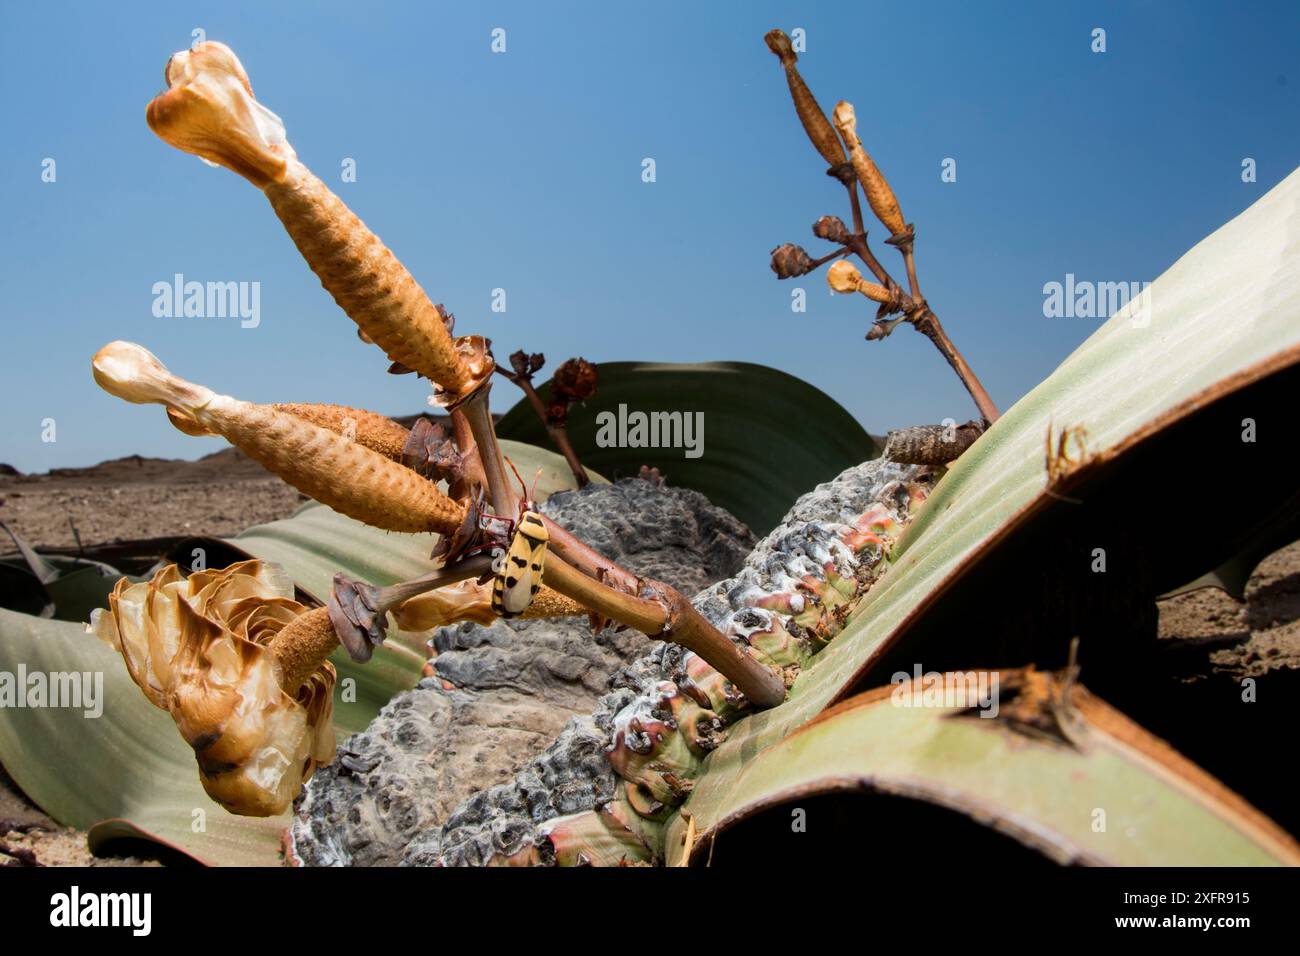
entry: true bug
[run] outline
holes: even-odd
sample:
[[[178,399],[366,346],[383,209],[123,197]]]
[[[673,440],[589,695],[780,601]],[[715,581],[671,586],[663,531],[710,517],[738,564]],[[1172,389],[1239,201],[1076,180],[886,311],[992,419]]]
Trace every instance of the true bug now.
[[[506,618],[518,616],[531,604],[540,587],[549,538],[549,534],[541,516],[535,509],[530,492],[520,507],[520,514],[508,549],[494,569],[496,573],[493,587],[492,610],[500,616]]]
[[[492,608],[501,617],[513,617],[523,612],[530,604],[540,588],[549,535],[540,515],[533,510],[523,510],[501,569],[496,576],[493,587]]]

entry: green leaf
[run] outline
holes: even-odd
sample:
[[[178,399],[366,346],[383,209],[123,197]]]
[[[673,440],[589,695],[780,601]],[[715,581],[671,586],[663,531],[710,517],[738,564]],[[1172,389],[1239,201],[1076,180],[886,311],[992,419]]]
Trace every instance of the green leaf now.
[[[1289,514],[1269,516],[1271,520],[1256,529],[1237,553],[1212,570],[1188,583],[1164,594],[1162,598],[1171,597],[1206,587],[1216,587],[1240,602],[1245,600],[1248,582],[1260,563],[1274,552],[1300,538],[1300,498]]]
[[[168,714],[150,704],[129,677],[119,654],[86,632],[81,624],[47,620],[0,609],[0,673],[86,673],[103,675],[102,715],[88,719],[83,708],[6,708],[0,724],[0,762],[30,799],[61,824],[85,829],[106,819],[119,821],[99,831],[92,849],[109,837],[135,834],[172,846],[206,863],[237,865],[278,865],[281,834],[289,823],[289,814],[273,818],[235,817],[209,799],[201,786],[193,752],[180,736]],[[202,811],[204,832],[194,832],[197,811]]]
[[[707,823],[693,849],[696,861],[708,855],[712,838],[761,810],[834,792],[890,794],[946,807],[1007,834],[1061,863],[1128,866],[1300,865],[1300,848],[1292,838],[1205,774],[1098,699],[1075,686],[1065,723],[1069,735],[1057,735],[1047,700],[1035,701],[1032,712],[1046,723],[1025,726],[1025,710],[1004,699],[995,718],[958,707],[897,706],[890,687],[856,697],[748,761],[727,789],[692,804],[692,812],[708,807]],[[714,860],[723,865],[744,830],[718,839]],[[889,833],[889,817],[873,816],[868,827]]]
[[[17,556],[0,557],[0,606],[13,610],[71,621],[85,621],[93,608],[103,606],[121,573],[109,565],[84,559],[40,554],[4,522],[0,522],[0,529],[7,533],[17,550]]]
[[[1238,510],[1253,518],[1279,511],[1294,491],[1288,470],[1279,466],[1289,446],[1288,395],[1300,366],[1300,230],[1294,226],[1300,193],[1300,170],[1239,216],[1189,251],[1149,288],[1149,314],[1142,316],[1140,301],[1120,311],[1078,348],[1056,371],[1015,405],[953,465],[898,545],[891,566],[874,586],[841,635],[800,675],[784,705],[742,721],[710,756],[687,808],[704,824],[718,795],[735,784],[747,760],[810,721],[829,704],[870,680],[885,654],[928,620],[947,611],[946,639],[978,666],[987,665],[993,638],[1020,604],[1036,599],[1031,589],[1012,586],[1048,558],[1059,560],[1065,538],[1041,535],[1036,544],[983,578],[984,589],[956,601],[954,590],[1049,515],[1085,543],[1101,518],[1144,558],[1130,561],[1135,573],[1153,573],[1151,597],[1227,557],[1238,536]],[[1061,488],[1048,489],[1043,447],[1050,428],[1085,425],[1092,462]],[[1266,421],[1272,441],[1241,442],[1242,415]],[[1250,506],[1234,510],[1226,490],[1249,475]],[[1106,492],[1106,508],[1084,508],[1092,494]],[[671,847],[681,836],[677,820],[666,835]],[[1086,569],[1086,551],[1076,557]]]
[[[797,496],[855,464],[878,456],[883,448],[845,409],[817,388],[786,373],[765,366],[736,362],[681,364],[610,362],[598,365],[599,385],[596,397],[571,411],[567,431],[582,464],[617,479],[636,475],[642,465],[659,468],[671,485],[696,489],[746,523],[758,535],[766,534],[779,522]],[[621,405],[629,412],[703,413],[702,455],[690,459],[683,448],[599,447],[597,416],[609,412],[616,422]],[[546,429],[527,400],[521,400],[496,424],[499,436],[544,446],[549,442]],[[549,394],[549,382],[537,389],[545,402]]]

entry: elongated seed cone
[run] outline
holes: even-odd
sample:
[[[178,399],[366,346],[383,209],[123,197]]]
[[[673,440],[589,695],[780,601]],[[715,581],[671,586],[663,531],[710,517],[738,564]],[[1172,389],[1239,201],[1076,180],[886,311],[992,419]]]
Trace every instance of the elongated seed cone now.
[[[835,292],[845,294],[858,292],[879,303],[889,302],[891,298],[889,291],[882,286],[863,279],[858,269],[851,263],[846,260],[840,260],[831,266],[828,272],[828,283]]]
[[[175,147],[236,172],[260,188],[284,176],[288,160],[294,156],[279,118],[255,100],[247,75],[233,51],[222,43],[208,41],[171,56],[164,72],[169,89],[150,102],[146,112],[148,124],[159,137]]]
[[[291,162],[284,181],[268,184],[265,194],[302,256],[337,303],[392,360],[419,373],[456,395],[472,391],[493,369],[472,368],[453,341],[441,314],[415,279],[384,244],[326,185],[301,163]]]
[[[150,127],[170,145],[233,170],[263,190],[291,237],[324,286],[368,338],[380,346],[394,362],[421,373],[454,395],[470,392],[493,369],[471,368],[458,351],[440,313],[408,271],[355,214],[297,159],[279,118],[254,99],[248,77],[234,53],[222,43],[208,42],[172,56],[165,73],[170,88],[151,102],[146,113]]]
[[[108,610],[95,610],[88,630],[122,654],[128,673],[150,702],[169,713],[182,736],[194,750],[202,784],[209,796],[233,813],[260,816],[284,812],[316,767],[333,760],[332,693],[337,673],[325,657],[328,647],[296,645],[297,654],[282,658],[303,618],[315,614],[293,599],[294,585],[281,568],[253,560],[182,577],[175,565],[168,565],[144,583],[121,578],[110,596]],[[283,681],[285,659],[293,661],[296,675],[291,683]]]
[[[813,145],[829,165],[836,166],[846,161],[845,153],[829,121],[801,76],[796,66],[797,57],[789,38],[782,30],[774,29],[765,35],[765,41],[770,50],[780,58],[798,117]]]
[[[401,461],[403,450],[410,436],[409,430],[386,416],[371,411],[333,404],[293,403],[278,403],[272,406],[277,410],[297,416],[352,440],[395,461]]]
[[[357,442],[396,461],[402,461],[402,451],[410,436],[410,431],[383,415],[370,411],[332,404],[294,403],[277,403],[270,407],[297,416]],[[166,412],[170,423],[184,434],[199,437],[216,434],[193,420],[170,408]]]
[[[480,583],[470,580],[424,593],[409,599],[393,610],[393,614],[399,628],[406,631],[422,631],[467,620],[486,625],[492,623],[497,617],[491,606],[492,582]],[[530,604],[516,619],[535,619],[587,615],[587,608],[543,585]]]
[[[835,108],[833,115],[834,123],[849,150],[855,171],[862,185],[870,206],[879,220],[896,236],[906,231],[906,225],[894,193],[881,172],[862,146],[856,131],[856,119],[853,105],[845,101],[840,101]]]
[[[176,414],[224,438],[302,492],[340,512],[371,525],[393,531],[453,533],[464,518],[464,508],[441,493],[436,485],[405,467],[335,432],[273,407],[242,402],[185,381],[169,373],[151,353],[137,345],[120,341],[104,346],[92,361],[96,381],[107,391],[130,402],[164,404]]]

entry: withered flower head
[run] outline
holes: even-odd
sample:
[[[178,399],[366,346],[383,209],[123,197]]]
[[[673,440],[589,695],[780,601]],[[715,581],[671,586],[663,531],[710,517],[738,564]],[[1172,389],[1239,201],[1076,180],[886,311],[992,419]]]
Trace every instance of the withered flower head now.
[[[813,261],[802,247],[791,243],[787,243],[773,249],[771,255],[771,268],[780,280],[801,276],[811,271],[814,267]]]
[[[333,760],[332,693],[337,673],[327,660],[293,661],[299,673],[289,677],[272,641],[308,610],[293,598],[293,584],[277,566],[250,559],[220,570],[199,571],[183,579],[175,565],[168,565],[146,582],[119,581],[109,599],[109,610],[95,610],[88,629],[121,653],[130,676],[154,705],[170,713],[184,739],[194,748],[203,787],[210,797],[235,814],[270,816],[285,811],[315,768]]]
[[[846,260],[839,260],[831,266],[828,272],[828,282],[831,288],[838,293],[846,294],[856,292],[862,280],[861,272],[851,263]]]
[[[846,226],[842,220],[835,216],[823,216],[813,225],[812,230],[815,236],[841,245],[849,241],[850,235]]]
[[[545,360],[544,353],[527,353],[522,350],[518,350],[509,356],[511,366],[517,376],[521,378],[530,378],[543,367]]]
[[[842,259],[833,264],[828,273],[828,284],[835,292],[845,294],[858,292],[881,305],[880,316],[900,308],[896,293],[896,288],[888,289],[878,284],[864,279],[858,269],[852,263]]]
[[[595,364],[578,357],[569,359],[557,368],[551,380],[551,394],[553,399],[571,404],[583,402],[595,395],[598,384],[598,374]]]
[[[232,50],[220,42],[208,41],[172,55],[164,72],[169,89],[149,102],[146,119],[154,132],[172,146],[234,171],[260,187],[284,179],[288,160],[296,155],[285,137],[284,125],[278,116],[255,100],[247,74]]]

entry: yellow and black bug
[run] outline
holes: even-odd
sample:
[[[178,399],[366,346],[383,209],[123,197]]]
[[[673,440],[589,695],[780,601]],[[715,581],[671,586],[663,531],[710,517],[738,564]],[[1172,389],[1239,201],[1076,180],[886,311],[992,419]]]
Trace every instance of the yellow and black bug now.
[[[502,618],[516,617],[528,608],[540,588],[549,535],[540,515],[534,510],[523,510],[508,550],[494,580],[491,609]]]

